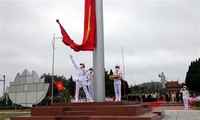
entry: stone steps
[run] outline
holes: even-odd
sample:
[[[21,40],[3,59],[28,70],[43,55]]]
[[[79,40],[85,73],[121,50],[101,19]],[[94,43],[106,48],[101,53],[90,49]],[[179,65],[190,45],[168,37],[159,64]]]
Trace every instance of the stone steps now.
[[[64,110],[67,111],[77,111],[90,110],[95,110],[95,107],[93,106],[67,106],[69,107],[64,107]]]
[[[89,111],[85,110],[83,111],[64,111],[63,116],[91,116],[95,115],[95,111]]]
[[[51,107],[32,108],[31,111],[31,117],[14,117],[10,119],[12,120],[159,120],[163,117],[164,113],[163,111],[157,111],[153,112],[152,109],[151,104],[147,103],[130,102],[124,101],[126,102],[101,102],[81,103],[60,103],[62,104],[55,103],[50,106]]]
[[[164,102],[166,103],[161,103],[160,106],[183,106],[183,102]]]
[[[13,118],[16,120],[161,120],[160,116],[159,118],[158,115],[154,114],[148,114],[148,115],[132,116],[43,116],[37,117],[39,116],[27,117],[19,117]],[[13,120],[13,119],[12,117],[11,120]]]

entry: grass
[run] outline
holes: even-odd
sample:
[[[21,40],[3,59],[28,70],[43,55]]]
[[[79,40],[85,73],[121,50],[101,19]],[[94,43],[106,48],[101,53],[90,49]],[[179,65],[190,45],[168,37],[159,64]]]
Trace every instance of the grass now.
[[[19,113],[15,112],[17,113],[11,112],[13,113],[0,113],[0,120],[5,120],[11,117],[20,116],[27,116],[31,114],[29,113]]]

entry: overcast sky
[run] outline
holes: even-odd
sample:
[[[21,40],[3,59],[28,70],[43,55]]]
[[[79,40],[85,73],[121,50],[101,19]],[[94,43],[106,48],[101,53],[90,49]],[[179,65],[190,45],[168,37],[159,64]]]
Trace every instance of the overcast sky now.
[[[128,81],[129,85],[140,84],[144,82],[161,81],[157,74],[164,72],[168,81],[179,79],[179,83],[184,82],[190,62],[196,60],[200,55],[200,4],[199,0],[103,0],[104,30],[105,66],[106,70],[114,69],[114,65],[118,64],[122,67],[122,47],[123,45],[125,69],[125,79]],[[35,70],[40,77],[43,73],[51,74],[52,62],[52,48],[51,43],[54,33],[59,37],[61,36],[60,29],[56,21],[58,18],[73,40],[77,43],[81,43],[83,36],[84,4],[84,0],[0,0],[0,75],[6,75],[6,86],[9,85],[9,82],[13,82],[18,72],[22,73],[24,69],[30,71]],[[92,52],[75,52],[61,42],[61,38],[56,40],[55,59],[55,75],[63,75],[67,78],[76,74],[76,72],[70,60],[69,55],[71,54],[77,63],[84,62],[87,69],[92,66],[92,62],[93,56]],[[0,95],[2,95],[3,83],[2,81],[0,84]]]

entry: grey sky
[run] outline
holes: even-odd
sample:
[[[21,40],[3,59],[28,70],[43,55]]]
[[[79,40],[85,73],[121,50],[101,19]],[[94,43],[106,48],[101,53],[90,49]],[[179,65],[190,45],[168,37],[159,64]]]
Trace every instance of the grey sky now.
[[[122,45],[124,49],[125,77],[129,84],[139,84],[144,82],[159,81],[158,74],[164,72],[169,81],[179,79],[180,83],[184,81],[190,62],[200,57],[200,12],[200,4],[199,0],[103,0],[104,14],[104,28],[105,66],[106,70],[113,69],[116,64],[119,64],[122,68]],[[25,68],[30,71],[35,70],[39,76],[44,73],[51,73],[52,61],[52,50],[51,41],[55,32],[56,36],[61,36],[59,27],[55,19],[59,19],[62,24],[69,34],[77,43],[81,43],[83,34],[84,6],[84,0],[0,0],[0,70],[0,74],[6,74],[6,85],[9,85],[9,82],[14,80],[17,73],[22,73]],[[63,75],[68,78],[72,75],[74,76],[76,72],[70,60],[69,55],[73,55],[77,63],[84,62],[87,68],[92,67],[92,52],[75,52],[61,42],[58,38],[56,41],[55,60],[55,74],[59,75]],[[0,84],[0,91],[2,91],[2,81]]]

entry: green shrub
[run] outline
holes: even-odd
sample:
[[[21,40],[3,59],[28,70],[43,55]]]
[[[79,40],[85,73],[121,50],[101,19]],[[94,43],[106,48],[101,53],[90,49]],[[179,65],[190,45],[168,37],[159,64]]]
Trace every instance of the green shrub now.
[[[195,107],[200,107],[200,101],[195,101]]]
[[[71,101],[70,94],[68,90],[64,90],[60,92],[59,93],[57,97],[58,101],[56,102],[63,103],[70,102]]]
[[[16,106],[6,106],[0,105],[0,110],[9,110],[22,109],[27,109],[27,107],[19,106],[14,107]]]

